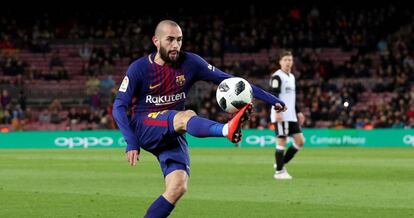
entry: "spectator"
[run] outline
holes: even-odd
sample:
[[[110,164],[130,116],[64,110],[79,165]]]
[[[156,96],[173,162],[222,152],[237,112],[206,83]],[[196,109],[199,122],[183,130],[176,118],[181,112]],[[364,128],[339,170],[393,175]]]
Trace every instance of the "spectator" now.
[[[80,49],[79,50],[79,55],[82,59],[86,60],[90,60],[89,59],[92,53],[92,46],[89,45],[89,43],[84,43]]]
[[[62,106],[60,101],[58,99],[54,99],[50,104],[49,106],[49,110],[52,111],[60,111],[62,110]]]
[[[86,82],[86,92],[87,96],[91,96],[94,93],[99,90],[100,81],[97,77],[93,75],[94,76],[89,77],[89,78]]]
[[[113,79],[112,75],[108,75],[105,79],[100,82],[100,88],[101,92],[99,93],[110,93],[111,89],[115,86],[115,81]]]
[[[113,74],[114,72],[114,68],[111,63],[107,60],[106,59],[100,67],[100,72],[102,75],[106,75]]]
[[[89,120],[90,116],[90,112],[87,108],[83,108],[81,113],[80,116],[80,122],[82,122],[87,123]]]
[[[60,122],[59,112],[57,108],[56,107],[54,108],[53,109],[50,115],[50,122],[53,124],[59,124]]]
[[[1,106],[0,108],[0,124],[4,124],[5,122],[4,118],[5,116],[5,111]]]
[[[75,124],[79,123],[80,117],[81,116],[77,113],[76,108],[72,107],[71,109],[70,107],[70,110],[68,114],[68,118],[71,124]]]
[[[0,100],[2,108],[7,108],[11,101],[11,96],[10,96],[8,91],[5,89],[0,93],[2,93],[0,97]]]
[[[100,106],[101,100],[100,101],[100,96],[97,90],[95,90],[91,96],[90,99],[90,105],[92,109],[92,111],[96,111]]]
[[[0,50],[5,49],[13,49],[15,48],[13,44],[8,35],[3,35],[1,39],[0,40]]]
[[[39,122],[44,123],[50,123],[51,121],[51,115],[48,109],[45,109],[40,113],[38,118]]]

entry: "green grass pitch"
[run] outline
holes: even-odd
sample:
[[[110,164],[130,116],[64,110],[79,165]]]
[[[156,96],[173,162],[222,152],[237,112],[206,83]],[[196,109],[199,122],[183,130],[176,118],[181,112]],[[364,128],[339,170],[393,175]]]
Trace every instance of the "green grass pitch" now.
[[[205,149],[195,148],[190,150],[192,163],[189,190],[178,204],[171,217],[353,217],[414,217],[414,148],[304,148],[287,167],[293,177],[293,181],[277,181],[273,179],[273,148],[244,149],[238,148],[216,149]],[[2,149],[0,153],[0,217],[142,217],[150,203],[163,191],[163,178],[157,162],[151,154],[143,151],[140,163],[135,167],[128,166],[122,149],[48,150],[12,150]]]

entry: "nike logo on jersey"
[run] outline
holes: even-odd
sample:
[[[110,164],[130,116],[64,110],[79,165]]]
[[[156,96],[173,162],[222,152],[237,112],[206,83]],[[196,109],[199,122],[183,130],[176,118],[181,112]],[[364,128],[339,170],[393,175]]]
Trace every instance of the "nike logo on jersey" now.
[[[153,89],[161,85],[161,83],[158,84],[153,86],[154,85],[150,85],[149,88],[149,89]]]

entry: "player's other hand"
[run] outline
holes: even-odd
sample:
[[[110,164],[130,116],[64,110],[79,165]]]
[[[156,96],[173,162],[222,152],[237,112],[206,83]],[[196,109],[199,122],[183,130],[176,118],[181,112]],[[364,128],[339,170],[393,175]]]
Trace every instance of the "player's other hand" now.
[[[285,106],[287,105],[283,106],[279,103],[276,103],[274,106],[275,109],[277,113],[284,112],[287,110],[287,106]]]
[[[283,117],[281,113],[276,113],[275,117],[276,115],[276,121],[279,122],[283,122]]]
[[[127,160],[131,166],[135,166],[136,164],[139,160],[139,153],[141,153],[137,150],[131,150],[126,153]]]
[[[305,117],[303,113],[302,112],[298,112],[300,113],[297,113],[298,120],[300,125],[302,126],[303,125],[305,121]]]

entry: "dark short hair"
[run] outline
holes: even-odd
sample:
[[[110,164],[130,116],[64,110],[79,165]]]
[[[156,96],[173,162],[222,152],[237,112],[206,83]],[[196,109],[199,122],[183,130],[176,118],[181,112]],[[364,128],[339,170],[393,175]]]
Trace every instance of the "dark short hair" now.
[[[279,57],[278,60],[280,61],[283,57],[288,56],[293,56],[292,52],[289,50],[283,50],[279,53]]]

